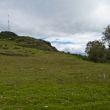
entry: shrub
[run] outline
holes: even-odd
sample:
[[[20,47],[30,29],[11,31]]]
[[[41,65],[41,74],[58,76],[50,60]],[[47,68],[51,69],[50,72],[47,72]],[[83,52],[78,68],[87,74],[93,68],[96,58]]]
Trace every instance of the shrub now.
[[[86,49],[86,52],[88,56],[88,59],[93,61],[96,62],[105,62],[106,60],[106,50],[105,46],[102,42],[95,40],[97,41],[94,41],[90,42],[92,41],[88,42]]]

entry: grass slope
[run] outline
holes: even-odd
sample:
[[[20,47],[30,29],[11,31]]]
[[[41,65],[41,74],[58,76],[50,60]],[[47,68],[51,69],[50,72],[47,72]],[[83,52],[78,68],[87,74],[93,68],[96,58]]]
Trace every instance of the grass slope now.
[[[30,37],[23,36],[19,36],[12,32],[7,32],[8,31],[4,32],[1,32],[0,35],[0,49],[4,50],[2,51],[1,51],[2,53],[5,49],[6,50],[10,51],[10,54],[15,52],[19,52],[20,49],[22,52],[20,53],[24,53],[22,50],[29,49],[30,47],[30,50],[37,49],[47,51],[57,51],[57,49],[53,47],[52,47],[50,43],[39,39],[37,39]],[[5,52],[6,54],[6,51]]]
[[[5,49],[1,48],[0,51],[2,53],[6,53],[5,55],[1,54],[0,57],[0,109],[3,110],[110,110],[110,64],[101,64],[84,61],[83,60],[71,55],[56,52],[52,51],[45,51],[33,48],[21,47],[20,45],[19,49],[15,47],[16,42],[10,41],[4,40],[6,41],[0,40],[0,44],[4,45],[8,45],[8,49]],[[11,55],[12,52],[16,52],[15,53]]]

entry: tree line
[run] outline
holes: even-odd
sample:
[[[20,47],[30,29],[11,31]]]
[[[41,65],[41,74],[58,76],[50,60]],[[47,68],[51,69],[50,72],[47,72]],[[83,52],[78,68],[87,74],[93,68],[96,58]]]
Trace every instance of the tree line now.
[[[87,53],[87,58],[92,61],[97,62],[110,62],[110,25],[108,25],[105,29],[103,33],[103,36],[101,40],[99,41],[97,40],[88,42],[86,48],[85,52]]]

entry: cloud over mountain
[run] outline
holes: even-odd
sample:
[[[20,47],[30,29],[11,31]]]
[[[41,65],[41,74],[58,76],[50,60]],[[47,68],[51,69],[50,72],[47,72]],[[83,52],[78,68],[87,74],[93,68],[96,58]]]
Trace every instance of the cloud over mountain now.
[[[67,50],[70,51],[75,49],[80,52],[83,48],[79,48],[85,45],[89,40],[99,39],[99,34],[101,37],[101,34],[103,30],[110,22],[110,16],[109,12],[110,8],[110,1],[108,0],[57,0],[33,0],[35,1],[29,0],[0,0],[0,29],[2,30],[6,30],[7,28],[7,19],[8,14],[10,14],[10,18],[11,30],[18,33],[19,34],[27,34],[41,38],[48,37],[47,40],[51,41],[51,38],[55,39],[55,38],[59,38],[60,42],[64,42],[62,41],[66,40],[67,43],[69,39],[78,44],[77,45],[77,46],[73,43],[74,44],[70,43],[71,46],[72,44],[72,48],[66,44],[63,45],[63,50]],[[61,47],[62,43],[57,43],[57,48]],[[52,43],[56,46],[56,40]],[[80,44],[79,42],[80,39]]]

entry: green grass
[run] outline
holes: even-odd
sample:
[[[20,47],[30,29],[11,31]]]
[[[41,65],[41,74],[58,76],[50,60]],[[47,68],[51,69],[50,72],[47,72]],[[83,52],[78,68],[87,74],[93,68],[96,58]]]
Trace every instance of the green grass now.
[[[54,50],[48,43],[41,41],[40,43],[44,45],[37,46],[37,41],[32,39],[31,43],[27,41],[31,41],[29,37],[25,39],[24,37],[18,38],[13,37],[10,41],[8,36],[6,38],[3,32],[2,38],[0,40],[0,110],[110,110],[110,64],[106,64],[96,63],[91,62],[82,60],[81,58],[76,56],[57,52],[53,51]],[[28,46],[28,43],[32,45],[34,41],[35,45]],[[4,33],[8,35],[10,33]],[[12,36],[12,32],[11,34],[10,36]],[[34,46],[33,48],[30,46]],[[50,51],[45,51],[48,50]]]
[[[3,32],[0,32],[0,48],[7,49],[11,46],[10,45],[11,43],[11,45],[14,44],[14,48],[17,49],[19,49],[19,47],[23,48],[27,48],[36,49],[47,51],[56,51],[58,50],[54,47],[52,47],[50,43],[46,41],[40,39],[36,39],[31,37],[25,36],[19,36],[12,32],[8,32],[7,31]],[[10,44],[9,45],[8,45],[6,44]]]
[[[81,60],[76,57],[71,55],[61,54],[62,53],[49,52],[37,50],[35,54],[26,57],[20,56],[10,56],[0,55],[0,109],[3,110],[110,110],[110,65],[108,64],[98,64]]]

